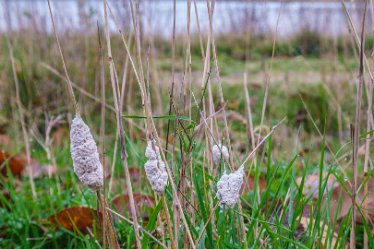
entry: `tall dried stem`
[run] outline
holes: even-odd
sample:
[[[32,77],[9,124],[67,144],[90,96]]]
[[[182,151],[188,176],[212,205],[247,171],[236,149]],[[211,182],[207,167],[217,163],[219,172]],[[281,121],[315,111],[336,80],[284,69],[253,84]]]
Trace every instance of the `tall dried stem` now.
[[[372,78],[370,81],[368,96],[367,118],[367,125],[366,130],[368,131],[372,129],[372,124],[371,126],[370,118],[372,115],[372,109],[373,87],[374,81]],[[368,178],[368,170],[370,155],[370,150],[371,140],[369,135],[367,135],[366,140],[365,149],[364,170],[364,178]],[[372,31],[374,34],[374,5],[373,0],[371,0],[371,6],[370,10],[372,23]],[[363,208],[364,218],[368,217],[368,203],[367,198],[365,198],[363,204]],[[369,241],[367,232],[365,232],[364,235],[364,249],[368,249],[368,247]],[[368,195],[369,188],[368,190],[368,184],[365,184],[364,189],[364,196]],[[374,53],[372,53],[372,66],[371,71],[374,72]]]
[[[18,77],[16,71],[14,58],[12,46],[8,38],[7,40],[9,53],[10,57],[13,76],[15,84],[16,96],[16,100],[17,106],[19,113],[22,130],[24,143],[25,145],[27,160],[27,164],[30,165],[31,159],[31,154],[29,141],[29,137],[25,121],[24,112],[20,97],[20,90]],[[27,170],[29,176],[29,180],[31,188],[33,198],[36,199],[37,195],[35,190],[35,186],[33,176],[31,170]]]
[[[137,217],[130,176],[129,168],[128,167],[126,147],[124,130],[122,118],[122,108],[120,108],[119,84],[116,78],[116,74],[112,55],[109,29],[109,25],[107,11],[107,2],[108,1],[104,0],[104,9],[106,33],[107,47],[108,58],[110,70],[110,75],[112,87],[114,103],[115,105],[117,120],[117,126],[119,131],[119,135],[121,148],[121,156],[123,163],[125,173],[126,183],[127,190],[130,204],[131,214],[134,224],[135,237],[137,246],[140,249],[141,247],[140,237]]]
[[[364,82],[364,50],[365,24],[367,8],[367,2],[366,0],[362,24],[361,38],[360,47],[360,57],[359,72],[357,88],[356,103],[355,122],[352,128],[353,132],[352,133],[352,149],[353,153],[352,158],[353,176],[352,193],[352,226],[350,236],[350,249],[356,249],[356,239],[355,235],[356,231],[356,205],[357,183],[357,168],[359,140],[360,129],[361,113],[362,91],[363,86]]]

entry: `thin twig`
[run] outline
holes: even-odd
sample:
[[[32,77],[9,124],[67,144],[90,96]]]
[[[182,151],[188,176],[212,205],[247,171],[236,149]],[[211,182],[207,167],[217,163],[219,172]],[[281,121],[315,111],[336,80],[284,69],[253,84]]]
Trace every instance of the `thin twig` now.
[[[262,139],[256,146],[252,151],[241,164],[241,166],[244,166],[248,161],[255,153],[267,139],[275,130],[275,129],[283,123],[286,119],[287,118],[284,118],[274,126],[272,128],[270,132],[265,136]]]
[[[198,245],[208,225],[210,221],[214,215],[215,210],[216,210],[220,203],[219,201],[218,201],[211,211],[211,213],[206,222],[202,230],[201,231],[199,236],[197,240],[196,239],[196,243],[195,246],[198,247]]]
[[[76,112],[79,113],[79,111],[76,99],[74,93],[72,85],[67,69],[65,61],[63,54],[58,37],[56,28],[54,18],[51,7],[50,2],[50,0],[48,0],[48,5],[51,19],[52,23],[53,30],[58,47],[59,51],[63,66],[64,71],[66,78],[68,90],[70,94],[71,100],[73,101],[74,107]]]
[[[168,115],[170,116],[172,112],[172,104],[174,92],[175,78],[175,39],[176,19],[176,0],[174,0],[173,3],[173,24],[172,43],[172,80],[169,95],[170,100],[169,101],[169,108]],[[166,158],[167,160],[168,152],[168,147],[169,141],[168,137],[169,137],[170,128],[171,120],[169,119],[167,124],[166,143],[165,149],[166,151]]]
[[[269,70],[266,74],[266,79],[265,85],[266,85],[264,98],[263,103],[263,105],[261,115],[260,127],[262,127],[264,121],[266,109],[267,102],[269,89],[270,85],[270,81],[272,72],[272,67],[275,55],[276,42],[277,38],[278,29],[279,23],[280,18],[283,5],[283,3],[281,0],[280,5],[281,3],[279,10],[274,34],[272,48],[272,54],[270,62],[270,66]]]
[[[30,148],[28,131],[27,130],[25,121],[24,112],[20,97],[20,90],[18,77],[16,71],[14,58],[12,46],[8,38],[7,41],[10,57],[13,76],[15,84],[16,96],[16,101],[20,117],[21,126],[22,128],[23,138],[26,150],[27,162],[29,166],[31,162],[31,153]],[[30,184],[33,198],[36,199],[37,197],[33,176],[31,170],[27,170],[29,177]]]

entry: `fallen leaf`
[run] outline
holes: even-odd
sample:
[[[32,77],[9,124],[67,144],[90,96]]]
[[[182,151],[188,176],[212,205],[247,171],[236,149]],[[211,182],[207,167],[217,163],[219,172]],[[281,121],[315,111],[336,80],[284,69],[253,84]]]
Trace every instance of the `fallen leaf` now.
[[[365,215],[365,209],[367,214],[366,221],[373,226],[374,222],[374,213],[370,210],[374,210],[374,179],[372,176],[367,182],[368,187],[368,191],[367,196],[365,196],[364,187],[357,193],[356,198],[356,202],[361,210]],[[344,189],[342,186],[338,185],[334,190],[332,194],[331,201],[329,204],[331,208],[332,214],[330,215],[335,215],[337,211],[340,199],[341,201],[341,209],[338,215],[338,220],[343,219],[349,212],[352,206],[352,200],[348,193]],[[356,212],[356,220],[358,223],[362,223],[362,217],[360,212]],[[352,188],[350,184],[347,184],[346,187],[348,191],[352,192]],[[365,197],[367,209],[364,208],[363,201]],[[358,187],[363,183],[363,179],[358,181]]]
[[[140,208],[147,207],[153,208],[154,206],[155,201],[153,197],[151,196],[139,193],[133,193],[135,205],[137,212],[144,211]],[[127,212],[127,213],[131,213],[129,197],[127,194],[120,194],[116,196],[115,196],[112,201],[113,204],[120,213],[124,214],[124,210],[128,211]],[[148,219],[148,214],[145,212],[140,215],[145,219]]]
[[[24,153],[20,153],[18,154],[17,154],[13,157],[16,159],[26,166],[29,164],[37,164],[38,162],[34,158],[30,157],[30,162],[28,162],[28,159],[26,154]]]
[[[302,189],[304,195],[308,196],[309,195],[313,195],[313,198],[316,199],[318,198],[319,180],[320,177],[318,173],[317,174],[309,175],[305,177],[304,185],[303,190]],[[333,175],[329,175],[329,177],[327,180],[327,184],[325,190],[326,191],[331,191],[337,184],[335,177]],[[302,180],[301,176],[300,178],[297,178],[297,182],[300,186]],[[323,184],[325,181],[325,177],[323,177]]]
[[[2,175],[7,176],[8,172],[7,171],[7,165],[8,165],[10,170],[14,177],[15,176],[20,176],[25,166],[24,162],[15,156],[12,156],[3,150],[0,150],[0,166],[1,174],[4,174]]]
[[[93,230],[94,221],[97,217],[96,210],[91,208],[80,206],[76,206],[74,207],[70,207],[63,210],[54,215],[50,216],[46,221],[47,221],[55,225],[55,227],[62,227],[68,230],[73,231],[79,230],[80,232],[87,233],[88,231],[87,229]]]
[[[327,191],[331,193],[331,200],[327,204],[327,199],[323,197],[323,201],[325,205],[329,205],[331,220],[333,222],[336,216],[337,221],[341,221],[345,217],[347,216],[349,212],[352,207],[352,200],[349,194],[353,191],[351,185],[348,181],[344,187],[339,184],[333,175],[330,175],[328,179],[324,195],[328,192]],[[364,192],[364,187],[357,193],[356,198],[356,202],[363,213],[367,215],[366,220],[369,224],[374,224],[374,212],[370,211],[374,209],[374,179],[372,176],[366,183],[368,186],[368,192],[366,196]],[[318,199],[318,193],[319,175],[318,174],[314,175],[311,175],[307,177],[304,184],[303,193],[304,195],[308,195],[312,194],[314,199]],[[356,212],[356,219],[357,223],[362,223],[362,217],[360,212]],[[365,179],[359,179],[357,186],[361,186]],[[367,208],[365,210],[363,203],[364,197],[366,201]],[[301,179],[302,178],[298,178],[297,181],[300,185]],[[349,191],[348,193],[344,190],[346,189]]]
[[[22,175],[29,176],[30,172],[34,178],[39,178],[46,175],[53,174],[57,173],[57,167],[53,165],[41,165],[38,161],[31,157],[29,163],[26,155],[22,153],[21,153],[14,156],[9,160],[11,160],[11,164],[17,163],[21,165],[22,165],[22,170],[17,164],[15,165],[11,165],[10,167],[13,174],[14,175]]]
[[[342,242],[338,240],[339,236],[338,236],[337,232],[333,232],[332,236],[329,234],[327,234],[331,231],[328,229],[328,225],[322,225],[322,222],[320,225],[323,230],[321,238],[321,243],[315,242],[315,244],[313,248],[322,248],[320,249],[327,248],[341,248],[348,249],[348,245],[345,240],[343,245],[342,246]],[[304,217],[301,217],[300,224],[296,231],[295,237],[299,239],[300,240],[302,240],[303,236],[306,236],[305,232],[306,230],[307,232],[310,221],[311,223],[310,218],[306,217],[302,216]],[[329,237],[328,241],[325,240]]]
[[[241,193],[247,192],[249,191],[253,191],[254,189],[255,180],[254,176],[250,175],[250,173],[248,172],[245,173],[246,177],[243,182],[242,188],[241,189]],[[260,190],[262,190],[266,189],[266,179],[262,176],[260,176],[258,180],[258,182]]]
[[[323,229],[321,237],[321,244],[317,244],[318,239],[313,247],[314,248],[334,248],[339,245],[340,247],[335,248],[348,248],[345,240],[343,246],[341,241],[338,240],[339,236],[338,236],[337,232],[333,232],[332,236],[328,233],[335,230],[330,228],[329,228],[328,224],[324,223],[325,222],[320,222],[320,226],[321,230]],[[295,238],[302,243],[306,240],[308,235],[310,235],[305,232],[308,231],[308,227],[310,226],[310,222],[315,222],[315,219],[310,219],[311,210],[313,207],[309,205],[304,205],[302,215],[300,218],[300,222],[294,233]],[[288,219],[285,219],[283,223],[285,226],[289,226]],[[289,217],[289,213],[287,210],[285,217]],[[293,202],[294,207],[295,209],[297,204]],[[280,212],[282,212],[281,209],[282,205],[280,205]],[[329,238],[328,242],[325,238]],[[299,218],[296,218],[297,221]]]

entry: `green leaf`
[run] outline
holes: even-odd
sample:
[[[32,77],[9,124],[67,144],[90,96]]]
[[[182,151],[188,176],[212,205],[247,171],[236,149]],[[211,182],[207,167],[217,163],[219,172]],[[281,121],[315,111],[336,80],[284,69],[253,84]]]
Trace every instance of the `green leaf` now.
[[[157,217],[160,211],[161,211],[162,205],[162,200],[159,201],[159,202],[152,213],[150,217],[147,226],[144,228],[148,231],[153,231],[156,227],[157,221]],[[144,233],[144,236],[142,242],[142,248],[147,248],[149,244],[149,239],[150,239],[149,235],[148,235]]]

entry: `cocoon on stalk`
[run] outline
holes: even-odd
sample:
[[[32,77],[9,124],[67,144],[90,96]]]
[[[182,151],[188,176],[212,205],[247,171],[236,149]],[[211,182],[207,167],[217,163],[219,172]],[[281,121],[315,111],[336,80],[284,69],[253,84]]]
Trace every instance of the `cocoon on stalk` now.
[[[71,143],[70,147],[71,151],[71,156],[73,161],[74,171],[82,183],[88,186],[92,191],[99,190],[103,185],[103,168],[99,158],[99,155],[96,144],[91,133],[89,128],[82,119],[78,113],[72,121],[70,133],[70,137]]]
[[[243,183],[244,167],[242,166],[235,172],[228,174],[224,173],[220,179],[217,184],[217,192],[216,197],[221,201],[221,205],[224,206],[233,207],[237,202],[239,198],[241,187]]]
[[[216,165],[220,164],[221,159],[221,155],[222,156],[224,160],[228,161],[229,157],[229,153],[227,147],[219,144],[220,145],[214,145],[212,148],[212,156],[214,164]]]
[[[148,143],[145,154],[148,159],[144,166],[147,178],[149,181],[154,191],[160,194],[162,194],[164,191],[168,181],[168,177],[165,166],[165,163],[161,160],[159,147],[157,146],[156,145],[154,140],[149,140]]]

